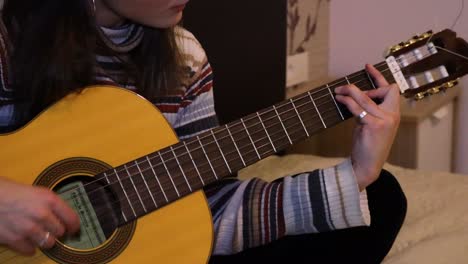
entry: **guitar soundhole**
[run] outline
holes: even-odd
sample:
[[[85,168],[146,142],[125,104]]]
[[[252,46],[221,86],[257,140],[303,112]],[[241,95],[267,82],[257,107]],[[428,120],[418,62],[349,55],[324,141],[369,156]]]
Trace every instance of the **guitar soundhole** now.
[[[80,263],[97,264],[107,263],[123,252],[131,240],[136,229],[137,221],[122,225],[120,203],[106,181],[95,176],[111,168],[108,164],[91,158],[78,157],[63,160],[51,165],[38,176],[34,184],[47,187],[53,190],[73,208],[79,216],[81,221],[80,232],[75,235],[59,239],[53,248],[41,251],[49,257],[59,263],[76,264]]]
[[[88,250],[97,248],[106,242],[116,230],[118,222],[118,202],[115,197],[105,186],[101,184],[92,177],[82,176],[74,176],[59,183],[53,190],[72,207],[79,216],[81,224],[79,233],[72,236],[65,237],[60,240],[66,246],[74,249],[83,250]]]

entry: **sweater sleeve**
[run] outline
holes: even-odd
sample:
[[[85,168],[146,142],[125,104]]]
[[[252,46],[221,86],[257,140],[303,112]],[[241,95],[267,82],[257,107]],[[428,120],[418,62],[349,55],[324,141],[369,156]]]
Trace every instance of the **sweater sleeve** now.
[[[359,226],[367,226],[370,222],[370,215],[367,200],[366,190],[360,193],[349,157],[341,163],[329,168],[319,169],[309,172],[281,178],[272,182],[268,182],[255,178],[245,181],[232,181],[213,191],[207,189],[208,200],[212,211],[215,231],[214,255],[224,255],[237,253],[245,249],[262,245],[278,239],[286,235],[292,235],[323,232]]]
[[[188,67],[191,69],[191,77],[183,95],[181,99],[180,107],[173,125],[176,133],[181,140],[195,136],[219,125],[214,106],[213,81],[213,72],[204,50],[196,38],[188,31],[182,28],[177,28],[178,38],[180,47]]]

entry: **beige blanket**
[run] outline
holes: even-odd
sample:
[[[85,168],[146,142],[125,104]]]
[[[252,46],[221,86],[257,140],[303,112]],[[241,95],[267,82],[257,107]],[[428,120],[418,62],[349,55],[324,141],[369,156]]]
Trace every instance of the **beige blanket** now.
[[[429,172],[417,170],[406,169],[388,164],[384,167],[393,173],[398,179],[408,199],[408,210],[407,217],[400,233],[392,249],[385,260],[385,264],[402,263],[400,264],[413,263],[438,264],[445,263],[455,264],[468,263],[468,176],[442,172]],[[244,179],[253,176],[262,178],[269,181],[285,175],[331,166],[341,161],[341,158],[326,158],[309,155],[288,155],[283,157],[271,156],[239,172],[239,177]]]

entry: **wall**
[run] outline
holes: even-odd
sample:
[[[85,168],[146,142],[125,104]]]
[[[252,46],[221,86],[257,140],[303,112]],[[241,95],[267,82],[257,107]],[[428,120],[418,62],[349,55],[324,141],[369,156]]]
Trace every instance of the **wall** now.
[[[449,0],[445,1],[433,0],[400,0],[388,1],[360,0],[348,1],[333,0],[330,4],[330,27],[329,72],[331,76],[343,76],[361,69],[365,63],[376,63],[383,60],[383,53],[387,47],[407,39],[415,34],[424,32],[430,29],[437,31],[451,27],[461,8],[461,0]],[[463,89],[459,101],[459,113],[455,140],[456,144],[454,167],[456,172],[468,174],[468,136],[468,124],[465,117],[468,113],[468,90]],[[464,39],[468,41],[468,2],[462,15],[453,29]],[[463,77],[461,86],[468,88],[468,77]]]
[[[288,0],[287,21],[287,55],[293,55],[305,51],[309,54],[308,62],[309,66],[308,73],[308,82],[288,88],[286,91],[288,97],[322,84],[324,80],[328,75],[328,64],[329,34],[329,0]]]
[[[288,9],[287,10],[287,54],[292,55],[303,52],[308,52],[308,64],[309,66],[307,75],[309,81],[286,88],[285,97],[289,98],[298,94],[302,93],[326,83],[328,79],[328,69],[329,29],[329,7],[330,0],[287,0]],[[318,146],[318,135],[312,135],[310,139],[295,145],[288,150],[291,153],[316,153]]]

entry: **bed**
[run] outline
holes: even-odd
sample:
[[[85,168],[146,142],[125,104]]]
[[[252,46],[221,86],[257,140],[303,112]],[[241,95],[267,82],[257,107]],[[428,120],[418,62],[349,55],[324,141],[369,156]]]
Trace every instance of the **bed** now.
[[[449,263],[453,264],[462,263],[468,263],[468,175],[462,175],[444,172],[436,172],[408,169],[386,163],[384,167],[397,177],[407,197],[408,203],[407,217],[399,235],[396,240],[393,247],[385,259],[383,264],[395,264],[417,263],[434,264]],[[254,176],[270,181],[278,177],[313,169],[331,166],[341,161],[343,158],[331,158],[305,154],[290,154],[283,156],[271,156],[239,172],[239,177],[243,179]]]

